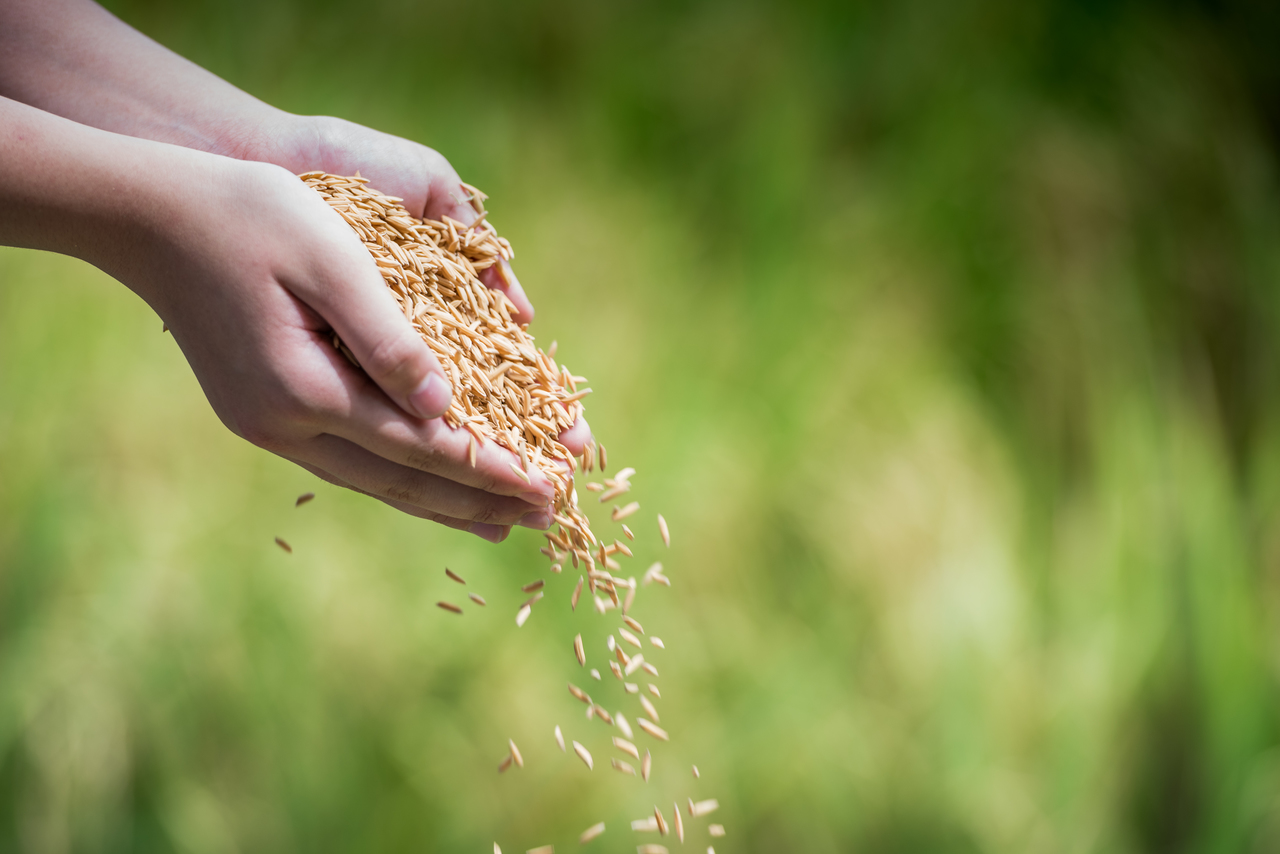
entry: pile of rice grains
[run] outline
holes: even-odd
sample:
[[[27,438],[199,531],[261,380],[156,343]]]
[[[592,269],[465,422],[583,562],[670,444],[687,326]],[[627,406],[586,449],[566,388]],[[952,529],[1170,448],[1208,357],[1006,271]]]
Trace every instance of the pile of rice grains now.
[[[477,217],[473,222],[417,220],[395,199],[368,188],[366,179],[310,172],[299,176],[334,208],[362,239],[404,312],[440,360],[453,386],[453,400],[444,417],[450,426],[469,431],[471,465],[481,444],[491,441],[514,454],[513,471],[527,481],[535,468],[554,486],[553,515],[557,530],[544,533],[551,574],[559,575],[568,561],[581,573],[569,599],[575,613],[585,584],[595,611],[604,616],[614,611],[619,624],[607,639],[608,669],[640,706],[634,720],[646,739],[669,741],[653,699],[661,699],[656,665],[644,655],[642,637],[648,637],[650,658],[665,646],[630,614],[639,588],[671,583],[657,562],[640,577],[623,577],[620,560],[634,555],[622,538],[607,543],[592,530],[575,488],[574,471],[604,473],[608,464],[605,446],[588,444],[579,460],[556,439],[582,415],[583,380],[555,362],[556,343],[543,352],[526,329],[511,318],[516,308],[503,293],[485,287],[478,274],[512,255],[510,244],[493,230],[483,206],[484,194],[463,184]],[[612,729],[611,748],[621,755],[610,758],[612,769],[648,783],[653,761],[651,750],[636,745],[634,732],[623,712],[609,712],[576,684],[568,684],[569,696],[586,706],[586,717]],[[656,804],[651,815],[630,822],[633,833],[673,834],[683,845],[686,829],[678,801],[667,814]],[[633,468],[585,485],[603,503],[620,500],[630,491]],[[540,579],[521,588],[531,595],[514,615],[517,627],[523,626],[544,594],[545,581]],[[637,534],[624,522],[640,511],[638,502],[615,505],[610,518],[628,542]],[[719,808],[716,799],[687,800],[687,820],[703,818]],[[513,740],[497,771],[524,766],[524,758]],[[595,767],[591,751],[579,741],[569,740],[573,751],[589,770]],[[577,663],[585,670],[589,654],[579,633],[571,645]],[[582,831],[579,844],[587,844],[605,832],[604,821]],[[667,854],[665,845],[638,844],[638,854]],[[658,514],[656,526],[665,546],[671,546],[667,522]],[[560,726],[552,734],[561,752],[568,753]],[[709,836],[724,836],[723,826],[709,823]],[[462,614],[461,606],[440,601],[441,609]],[[553,845],[528,849],[528,854],[550,854]],[[449,579],[464,585],[462,577],[446,568]],[[468,595],[479,606],[486,602],[474,591]],[[336,336],[333,344],[355,360]],[[589,676],[601,681],[601,670],[592,668]]]

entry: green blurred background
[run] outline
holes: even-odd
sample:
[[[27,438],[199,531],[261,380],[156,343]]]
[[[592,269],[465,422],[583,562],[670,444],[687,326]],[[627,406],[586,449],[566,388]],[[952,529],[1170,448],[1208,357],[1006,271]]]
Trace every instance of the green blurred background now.
[[[576,834],[602,818],[610,829],[590,850],[626,852],[641,840],[625,828],[661,798],[719,797],[720,852],[1280,852],[1280,259],[1278,6],[1244,0],[1165,3],[1039,0],[867,3],[497,2],[110,2],[127,22],[256,95],[294,112],[335,114],[432,144],[484,190],[540,314],[533,331],[596,388],[587,412],[614,465],[637,467],[639,568],[662,556],[675,586],[644,592],[635,614],[662,638],[663,724],[673,731],[648,786],[607,770],[606,734],[562,688],[578,671],[567,642],[580,629],[602,668],[604,618],[568,612],[566,576],[521,631],[511,621],[522,583],[546,574],[534,531],[493,547],[332,489],[223,430],[158,319],[134,296],[85,264],[41,253],[0,251],[0,850],[27,852],[371,852],[577,849]],[[441,572],[448,564],[490,600],[459,619],[432,606],[463,594]],[[596,751],[594,774],[553,746],[555,723]],[[524,747],[525,770],[496,774],[508,736]],[[674,544],[660,555],[654,512],[671,520]],[[631,705],[607,683],[596,689],[613,709]],[[684,848],[706,848],[705,819]]]

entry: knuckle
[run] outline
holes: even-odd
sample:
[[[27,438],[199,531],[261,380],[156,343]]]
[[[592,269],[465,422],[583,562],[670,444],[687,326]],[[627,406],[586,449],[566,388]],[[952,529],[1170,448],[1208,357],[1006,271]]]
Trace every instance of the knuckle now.
[[[420,343],[411,339],[406,335],[395,335],[383,339],[377,343],[362,361],[364,369],[382,385],[404,392],[412,391],[426,371]]]

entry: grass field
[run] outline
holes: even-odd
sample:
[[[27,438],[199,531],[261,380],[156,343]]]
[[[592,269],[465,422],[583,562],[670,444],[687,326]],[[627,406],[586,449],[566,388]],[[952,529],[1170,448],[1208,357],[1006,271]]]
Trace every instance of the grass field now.
[[[1275,128],[1265,121],[1278,76],[1261,5],[980,1],[892,4],[633,3],[127,2],[107,4],[131,24],[260,97],[293,111],[339,115],[432,144],[484,190],[540,315],[531,331],[594,386],[587,413],[616,466],[637,467],[639,569],[661,556],[674,587],[646,593],[636,616],[664,639],[662,723],[678,737],[658,751],[649,787],[608,770],[602,727],[588,728],[561,683],[580,676],[567,642],[578,629],[599,649],[605,623],[568,612],[569,577],[551,579],[547,603],[517,631],[518,586],[546,572],[536,532],[520,531],[499,548],[394,513],[242,443],[219,424],[160,320],[124,288],[79,261],[0,249],[0,850],[28,852],[458,852],[577,846],[577,833],[602,818],[610,828],[589,850],[628,852],[657,792],[720,798],[723,852],[1057,853],[1280,851],[1280,251]],[[458,619],[432,604],[459,591],[442,573],[447,564],[490,601]],[[554,748],[554,724],[599,741],[595,773]],[[523,747],[527,768],[497,775],[508,736]],[[661,554],[652,512],[671,520],[673,548]],[[708,845],[702,821],[685,849]]]

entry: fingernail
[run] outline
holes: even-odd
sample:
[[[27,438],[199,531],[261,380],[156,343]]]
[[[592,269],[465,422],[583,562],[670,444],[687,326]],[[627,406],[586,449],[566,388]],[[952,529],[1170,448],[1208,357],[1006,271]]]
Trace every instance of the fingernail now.
[[[486,523],[477,523],[472,524],[469,528],[469,532],[474,534],[492,543],[500,543],[505,539],[509,532],[509,528],[502,526]]]
[[[410,405],[418,416],[425,419],[432,419],[440,416],[448,409],[452,395],[451,389],[447,380],[435,371],[429,373],[418,388],[409,396],[408,400]]]
[[[549,512],[544,510],[540,510],[525,514],[517,523],[521,526],[538,530],[544,530],[550,527],[551,523],[551,516]]]
[[[546,507],[550,505],[551,497],[545,495],[540,493],[532,492],[527,492],[517,496],[524,501],[539,507]]]

